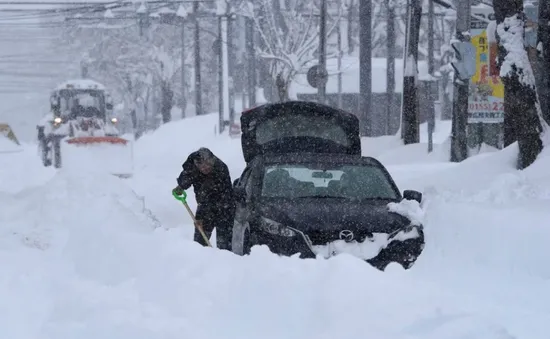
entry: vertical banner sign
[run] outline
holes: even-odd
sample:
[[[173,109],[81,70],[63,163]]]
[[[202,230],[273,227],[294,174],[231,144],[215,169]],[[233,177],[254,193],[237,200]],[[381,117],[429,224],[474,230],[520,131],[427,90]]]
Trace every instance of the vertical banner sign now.
[[[498,51],[494,37],[494,32],[488,31],[488,26],[495,27],[494,16],[491,8],[480,8],[472,7],[472,14],[476,15],[476,18],[472,18],[471,27],[471,42],[476,48],[476,74],[471,78],[470,83],[468,106],[468,123],[502,123],[504,119],[504,86],[500,79],[498,70],[496,66],[496,60]],[[492,21],[491,26],[487,21]]]

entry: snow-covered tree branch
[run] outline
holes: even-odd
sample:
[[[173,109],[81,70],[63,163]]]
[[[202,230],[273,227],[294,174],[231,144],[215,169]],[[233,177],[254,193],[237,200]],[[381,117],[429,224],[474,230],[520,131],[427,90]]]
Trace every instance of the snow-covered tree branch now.
[[[306,2],[294,0],[284,2],[284,7],[279,1],[265,0],[254,0],[252,6],[243,6],[252,19],[260,41],[257,47],[258,56],[266,62],[272,80],[277,86],[280,101],[288,100],[289,96],[288,89],[291,82],[297,74],[306,71],[306,66],[316,59],[319,45],[319,6],[318,1],[310,1]],[[328,18],[327,23],[327,35],[333,34],[337,26],[337,18]],[[334,56],[329,52],[328,57]]]

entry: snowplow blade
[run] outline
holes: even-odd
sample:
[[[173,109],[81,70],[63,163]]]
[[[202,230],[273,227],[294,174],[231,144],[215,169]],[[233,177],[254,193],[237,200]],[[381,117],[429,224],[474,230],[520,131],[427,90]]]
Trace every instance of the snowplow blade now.
[[[131,141],[120,137],[110,136],[103,136],[99,137],[89,136],[84,137],[75,137],[66,139],[62,146],[63,168],[80,169],[87,171],[95,171],[106,172],[122,178],[130,178],[133,174],[133,145]]]

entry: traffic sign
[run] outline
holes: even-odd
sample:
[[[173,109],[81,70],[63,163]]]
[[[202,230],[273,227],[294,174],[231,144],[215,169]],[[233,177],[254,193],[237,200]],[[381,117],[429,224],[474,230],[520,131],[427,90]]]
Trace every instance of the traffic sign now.
[[[326,84],[328,80],[328,74],[327,70],[320,67],[320,65],[314,65],[308,70],[307,75],[307,80],[310,86],[314,87],[312,88],[317,88],[321,86]]]

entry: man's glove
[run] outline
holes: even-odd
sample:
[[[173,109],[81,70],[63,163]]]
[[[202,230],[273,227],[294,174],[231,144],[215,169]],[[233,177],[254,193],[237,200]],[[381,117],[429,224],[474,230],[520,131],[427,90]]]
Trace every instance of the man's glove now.
[[[186,191],[183,189],[179,186],[178,186],[172,190],[172,193],[179,196],[183,194]]]

